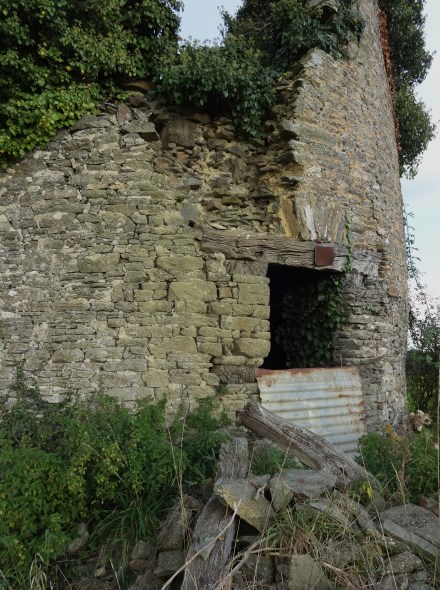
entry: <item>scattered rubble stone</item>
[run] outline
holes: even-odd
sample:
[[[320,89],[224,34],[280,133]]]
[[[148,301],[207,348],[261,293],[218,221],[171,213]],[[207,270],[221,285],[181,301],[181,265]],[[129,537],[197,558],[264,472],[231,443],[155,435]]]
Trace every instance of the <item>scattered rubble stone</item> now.
[[[308,469],[287,469],[282,471],[271,479],[270,484],[270,488],[273,506],[277,510],[289,504],[293,497],[295,497],[301,500],[318,498],[326,491],[331,490],[335,487],[337,478],[333,474],[322,471],[316,471]]]
[[[423,538],[405,528],[390,520],[382,520],[381,525],[385,533],[392,536],[406,544],[416,552],[424,557],[434,562],[437,558],[439,553],[437,548]]]
[[[85,523],[80,523],[77,528],[77,532],[78,536],[68,545],[67,552],[70,553],[76,553],[86,545],[89,538],[89,533],[87,527]]]
[[[269,501],[259,492],[245,480],[236,480],[228,483],[219,483],[214,486],[214,491],[224,503],[226,503],[232,510],[236,510],[238,515],[244,520],[260,531],[264,530],[273,519],[275,513]]]
[[[258,555],[251,554],[246,560],[242,569],[244,577],[248,580],[255,580],[267,582],[272,582],[274,575],[274,566],[272,560],[264,554],[256,554]]]
[[[290,590],[332,590],[334,587],[327,578],[319,565],[308,555],[302,555],[298,554],[291,557],[289,578],[289,586]]]
[[[381,513],[380,516],[381,520],[389,520],[404,528],[427,541],[431,544],[440,546],[440,529],[439,518],[429,510],[413,504],[404,504],[406,505],[391,508]]]
[[[429,510],[438,516],[440,516],[440,511],[439,502],[431,498],[422,496],[419,501],[420,505],[421,506],[426,509]]]
[[[134,584],[130,586],[128,590],[160,590],[163,584],[163,580],[156,577],[151,571],[147,571],[144,575],[138,576]]]
[[[131,559],[133,560],[142,559],[146,560],[154,557],[156,549],[152,543],[141,540],[133,547],[131,554]]]
[[[155,577],[166,579],[170,577],[175,573],[183,566],[185,562],[186,552],[181,550],[173,550],[169,551],[165,551],[160,553],[158,558],[158,562],[154,572]]]
[[[376,590],[397,590],[395,589],[404,590],[409,590],[409,579],[408,575],[404,574],[400,574],[395,576],[393,575],[387,576],[381,579],[376,585]]]
[[[392,557],[385,565],[384,572],[386,574],[396,574],[411,573],[416,570],[423,570],[423,562],[419,557],[408,551]]]
[[[164,528],[159,538],[159,550],[164,551],[181,549],[183,548],[185,539],[188,534],[190,524],[192,516],[192,511],[188,508],[182,509],[180,505],[177,505],[174,510],[171,511],[165,523]]]

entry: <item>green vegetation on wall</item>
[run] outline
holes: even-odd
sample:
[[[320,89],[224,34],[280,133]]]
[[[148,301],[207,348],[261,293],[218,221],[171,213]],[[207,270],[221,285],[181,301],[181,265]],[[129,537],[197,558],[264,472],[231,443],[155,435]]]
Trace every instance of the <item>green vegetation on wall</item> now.
[[[48,141],[57,130],[72,124],[84,113],[93,111],[101,100],[116,93],[120,79],[126,77],[140,77],[153,74],[152,67],[165,50],[172,46],[177,47],[177,33],[180,21],[177,12],[181,6],[180,0],[71,0],[0,0],[0,160],[22,155],[29,150]]]
[[[293,67],[296,60],[311,47],[318,47],[337,57],[344,55],[348,44],[361,36],[363,25],[357,13],[357,0],[339,0],[337,12],[329,7],[311,9],[309,0],[245,0],[235,16],[224,13],[224,39],[221,45],[209,46],[192,43],[178,45],[179,11],[184,4],[179,0],[78,0],[0,0],[0,162],[19,156],[51,139],[58,130],[74,123],[83,113],[95,111],[102,100],[119,94],[122,79],[146,76],[155,80],[158,93],[174,105],[185,104],[231,116],[238,130],[248,135],[261,135],[261,123],[273,99],[273,79]],[[381,0],[388,22],[392,59],[397,90],[397,110],[401,133],[401,170],[409,176],[414,175],[421,155],[433,135],[434,128],[423,104],[415,96],[413,87],[424,79],[432,59],[424,47],[423,26],[423,0]]]
[[[232,119],[238,130],[248,135],[258,135],[263,117],[273,100],[273,71],[263,65],[261,52],[255,48],[242,36],[229,36],[222,45],[207,46],[194,43],[182,44],[177,57],[174,50],[170,50],[160,61],[160,76],[156,81],[159,95],[164,96],[172,105],[188,104],[216,114],[222,113],[231,115]]]
[[[337,57],[343,55],[349,42],[359,38],[363,29],[363,24],[356,11],[356,0],[341,0],[337,12],[329,12],[324,9],[309,9],[310,2],[305,0],[245,0],[235,17],[224,12],[226,35],[242,35],[262,52],[264,62],[282,73],[290,68],[295,61],[310,48],[317,47]]]
[[[235,17],[223,12],[225,27],[223,45],[205,46],[187,42],[180,48],[177,56],[172,52],[165,56],[159,67],[160,74],[156,81],[159,93],[172,103],[204,107],[213,112],[230,114],[238,130],[252,136],[261,134],[262,119],[268,111],[274,95],[273,88],[275,79],[289,69],[302,54],[312,47],[317,47],[341,57],[347,44],[361,35],[362,25],[352,8],[356,0],[344,0],[340,12],[325,18],[322,10],[310,11],[306,0],[279,0],[274,2],[246,0]]]
[[[320,367],[331,366],[333,362],[334,348],[333,338],[336,331],[340,329],[348,317],[349,313],[344,290],[345,276],[332,274],[310,284],[306,282],[297,285],[288,292],[281,303],[282,311],[282,319],[274,336],[277,343],[283,351],[288,368]]]
[[[396,88],[396,110],[399,123],[401,148],[400,159],[401,174],[411,178],[415,176],[421,157],[427,146],[434,136],[435,127],[431,121],[429,113],[422,101],[417,98],[415,92],[415,87],[425,79],[432,61],[432,55],[426,50],[424,34],[425,17],[424,12],[425,0],[380,0],[381,7],[386,15],[391,58],[393,69],[393,76]]]

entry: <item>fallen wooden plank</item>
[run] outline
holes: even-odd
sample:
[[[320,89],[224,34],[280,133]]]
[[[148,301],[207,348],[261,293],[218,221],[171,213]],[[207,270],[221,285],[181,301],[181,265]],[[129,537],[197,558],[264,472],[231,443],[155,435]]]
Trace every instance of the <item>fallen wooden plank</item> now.
[[[373,476],[349,457],[325,439],[307,430],[287,421],[264,408],[256,402],[249,402],[239,416],[242,424],[255,433],[267,438],[275,443],[289,454],[296,456],[300,461],[311,469],[320,470],[332,473],[337,477],[336,486],[341,489],[345,488],[352,481],[368,479],[375,487],[378,485]]]
[[[193,545],[188,553],[182,586],[182,590],[206,590],[214,588],[224,576],[224,571],[231,554],[235,538],[238,521],[238,517],[217,498],[214,494],[205,506],[198,518],[193,534]],[[246,477],[248,469],[248,447],[246,438],[235,438],[231,441],[223,445],[220,450],[219,465],[216,481],[226,482],[238,478]]]

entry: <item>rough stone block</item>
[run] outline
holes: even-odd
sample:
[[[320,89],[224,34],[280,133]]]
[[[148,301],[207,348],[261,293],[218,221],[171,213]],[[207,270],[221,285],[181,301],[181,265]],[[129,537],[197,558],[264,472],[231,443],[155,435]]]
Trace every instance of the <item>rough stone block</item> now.
[[[169,296],[170,300],[184,300],[189,301],[196,299],[206,302],[217,300],[217,290],[216,286],[213,282],[193,281],[191,282],[174,282],[169,285]]]
[[[159,312],[171,312],[173,308],[173,304],[165,300],[155,300],[151,301],[142,301],[138,303],[139,312],[153,314]]]
[[[239,295],[238,300],[240,304],[249,304],[254,305],[256,304],[269,305],[270,290],[268,285],[255,284],[241,283],[239,286]]]
[[[152,369],[142,373],[142,378],[146,386],[151,387],[157,387],[168,386],[170,381],[169,380],[168,372],[164,370]]]
[[[242,355],[253,358],[258,357],[265,357],[269,354],[270,350],[270,341],[253,338],[241,338],[236,341],[235,345],[234,350],[237,354]]]
[[[197,354],[197,348],[195,339],[190,337],[182,336],[177,336],[173,338],[160,340],[152,339],[149,344],[150,352],[155,355],[158,354],[163,354],[180,352],[190,354]]]
[[[136,120],[134,121],[130,121],[121,126],[121,131],[125,134],[136,134],[144,140],[150,142],[160,140],[155,127],[154,123],[150,122]]]
[[[222,347],[220,343],[202,342],[198,344],[198,348],[199,352],[210,355],[216,357],[217,357],[221,356],[222,352]]]
[[[204,263],[201,257],[179,255],[166,256],[159,256],[157,259],[157,264],[158,268],[163,270],[175,277],[184,276],[188,273],[202,270]]]
[[[97,273],[108,272],[116,269],[119,263],[120,256],[117,254],[107,253],[109,254],[93,254],[81,257],[78,258],[78,271],[86,273]]]
[[[197,386],[201,384],[202,380],[201,376],[197,373],[190,373],[182,371],[170,371],[170,383],[174,384],[178,384],[188,386]]]
[[[237,330],[249,332],[257,331],[261,326],[261,321],[257,318],[246,317],[232,316],[223,316],[220,323],[221,327],[230,330]]]
[[[168,147],[171,142],[187,148],[193,148],[195,145],[195,136],[196,126],[194,122],[187,119],[183,119],[171,118],[161,134],[161,139],[164,147]]]
[[[84,358],[84,352],[80,350],[76,349],[68,349],[66,350],[58,350],[53,354],[52,359],[52,363],[69,363],[82,361]]]

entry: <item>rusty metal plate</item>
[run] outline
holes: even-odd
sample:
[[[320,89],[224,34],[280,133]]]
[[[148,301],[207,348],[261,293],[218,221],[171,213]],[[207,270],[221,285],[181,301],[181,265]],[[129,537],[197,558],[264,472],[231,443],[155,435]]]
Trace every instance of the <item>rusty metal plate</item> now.
[[[333,368],[277,370],[257,369],[257,378],[262,405],[272,412],[325,438],[339,449],[352,456],[357,452],[357,439],[366,433],[365,420],[365,403],[361,379],[357,367]]]
[[[336,253],[334,245],[324,244],[317,244],[315,247],[315,265],[319,267],[332,266],[334,262]]]

